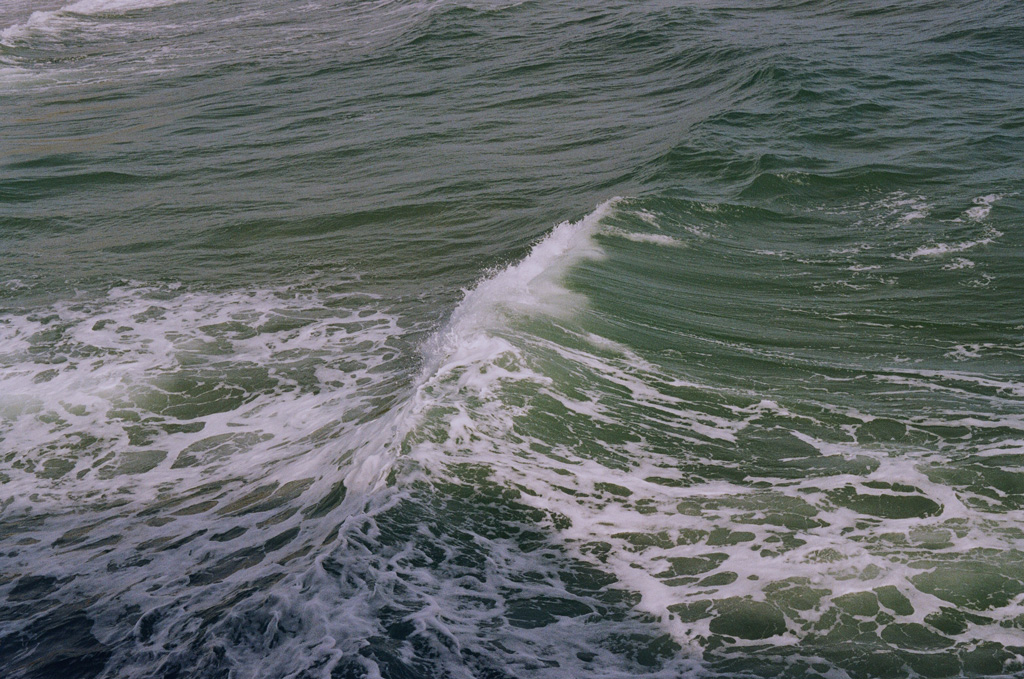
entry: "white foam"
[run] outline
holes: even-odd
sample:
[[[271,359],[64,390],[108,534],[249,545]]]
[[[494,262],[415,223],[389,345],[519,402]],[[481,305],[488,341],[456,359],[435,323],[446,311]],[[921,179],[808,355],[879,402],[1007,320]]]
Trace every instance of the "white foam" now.
[[[189,1],[190,0],[79,0],[58,9],[33,12],[25,22],[10,26],[0,31],[0,44],[13,48],[17,43],[29,40],[35,34],[55,34],[81,26],[82,17],[93,18],[101,15],[105,16],[118,15],[134,11],[157,8]]]
[[[660,229],[657,215],[647,210],[641,209],[635,211],[636,216],[637,216],[645,222],[654,227]]]
[[[152,9],[182,3],[190,0],[79,0],[64,7],[60,11],[82,15],[109,14],[117,14],[145,9]]]
[[[996,229],[987,229],[982,238],[956,243],[946,243],[942,242],[921,246],[909,253],[895,256],[900,259],[911,260],[923,257],[937,257],[953,253],[963,252],[979,246],[992,243],[1004,234]]]
[[[870,221],[890,229],[907,227],[913,222],[927,218],[932,210],[932,205],[927,202],[924,196],[912,196],[902,191],[897,191],[874,203],[861,203],[855,206],[862,213],[866,208],[876,213]],[[844,211],[838,214],[846,214]]]
[[[817,609],[802,615],[812,621],[832,607],[837,596],[892,585],[911,600],[915,611],[903,620],[920,622],[947,603],[914,588],[900,550],[879,544],[878,531],[921,536],[928,531],[952,535],[951,554],[976,548],[1006,549],[1006,539],[986,529],[985,513],[965,503],[972,493],[934,481],[923,469],[933,454],[926,450],[891,455],[885,445],[874,448],[852,441],[856,425],[829,439],[806,432],[823,425],[772,401],[744,393],[749,405],[713,408],[681,398],[666,373],[619,344],[560,327],[560,341],[514,332],[515,322],[551,313],[553,318],[565,318],[561,305],[536,300],[536,290],[523,292],[524,305],[509,305],[509,290],[524,290],[521,281],[538,275],[531,265],[529,275],[516,265],[494,277],[502,283],[477,287],[458,312],[437,368],[421,389],[421,413],[447,411],[428,442],[412,447],[411,456],[435,472],[454,461],[485,465],[504,487],[526,489],[520,501],[570,520],[558,535],[579,559],[590,562],[589,545],[608,545],[600,565],[641,598],[638,608],[652,615],[685,646],[709,633],[710,618],[686,624],[668,612],[669,606],[705,598],[766,600],[766,584],[803,577],[828,592]],[[782,479],[747,477],[744,483],[702,479],[689,483],[679,458],[702,454],[696,446],[739,443],[740,434],[766,417],[777,431],[780,419],[792,421],[791,436],[828,460],[835,471]],[[627,426],[639,440],[600,444],[598,453],[532,433],[520,424],[540,395],[562,404],[567,413],[559,422],[569,433],[582,424]],[[864,520],[864,513],[837,500],[853,492],[860,502],[890,494],[929,498],[941,508],[937,516]],[[672,582],[662,574],[673,560],[700,558],[711,551],[725,556],[722,566],[705,572],[735,575],[714,585]],[[957,388],[944,381],[966,380],[1016,396],[1020,385],[962,373],[927,374],[923,371],[906,371],[878,377],[879,381],[918,381],[937,389]],[[1024,418],[951,415],[911,421],[910,426],[964,426],[981,429],[1020,428]],[[821,524],[796,531],[762,520],[772,505],[805,508]],[[749,541],[710,545],[689,536],[724,530],[748,532]],[[797,643],[800,636],[792,630],[762,642],[783,645]],[[666,536],[646,547],[635,547],[625,535]],[[798,533],[803,546],[772,552],[779,541]],[[720,403],[713,388],[685,383],[712,403]],[[944,527],[949,521],[971,529],[956,537]],[[843,411],[865,423],[878,419],[872,414]],[[568,396],[565,380],[584,385]],[[888,490],[893,480],[915,490]],[[542,242],[539,250],[566,252]],[[518,318],[496,310],[521,309]],[[687,505],[696,509],[683,515],[677,507]],[[565,293],[556,286],[551,294],[557,300]],[[558,370],[561,379],[552,379],[549,370]],[[740,395],[719,396],[727,403]],[[546,257],[544,267],[559,260]]]
[[[972,200],[975,207],[968,209],[965,213],[966,217],[974,221],[979,222],[985,219],[989,214],[994,203],[1003,198],[1004,196],[997,194],[988,194],[988,195],[977,197]]]
[[[0,31],[0,44],[13,48],[18,41],[26,39],[31,33],[36,32],[52,33],[71,23],[71,20],[58,10],[33,12],[25,22],[12,25]]]
[[[962,257],[958,257],[943,266],[943,270],[958,270],[972,268],[976,265],[974,261]]]
[[[998,394],[1003,394],[1015,397],[1024,397],[1024,382],[1007,379],[1001,379],[988,375],[962,371],[917,369],[895,371],[889,374],[875,375],[875,380],[899,384],[918,386],[931,390],[940,391],[946,390],[967,393],[964,389],[964,385],[973,385],[993,390]]]
[[[925,257],[939,257],[950,254],[959,253],[983,245],[990,244],[1005,234],[995,228],[989,227],[984,230],[980,237],[959,242],[935,242],[920,246],[916,249],[908,253],[893,255],[899,259],[910,260]],[[972,199],[974,206],[964,212],[964,216],[969,220],[976,223],[982,223],[988,216],[994,203],[1003,198],[1002,194],[989,194]],[[974,266],[972,261],[962,258],[957,258],[954,262],[942,268],[950,270]],[[950,222],[956,224],[964,224],[963,219],[957,218]]]
[[[262,290],[212,294],[131,285],[111,290],[105,300],[66,302],[22,316],[9,316],[0,327],[0,410],[8,415],[0,422],[1,452],[16,454],[0,467],[18,492],[18,505],[31,504],[29,496],[45,497],[50,508],[72,502],[74,494],[107,492],[123,483],[118,471],[137,456],[155,450],[165,454],[147,473],[133,475],[132,494],[142,501],[152,498],[160,486],[211,475],[264,475],[280,462],[276,447],[322,427],[344,428],[335,421],[336,408],[357,412],[364,398],[361,383],[378,381],[373,370],[395,351],[386,349],[387,339],[398,331],[388,315],[360,307],[344,309],[345,297],[320,297],[316,293]],[[171,468],[178,456],[192,444],[218,436],[233,436],[241,428],[250,433],[245,459],[219,458],[199,467]],[[74,467],[54,480],[39,477],[39,469],[49,463]],[[209,404],[207,414],[196,416],[189,410],[192,399],[222,401],[224,406]],[[320,383],[305,383],[313,366]],[[301,473],[302,465],[291,464],[288,474]],[[200,431],[174,433],[180,427]]]
[[[783,258],[784,259],[791,259],[795,258],[795,253],[788,251],[782,251],[762,249],[758,249],[753,252],[759,255]]]
[[[980,273],[977,278],[964,282],[963,285],[974,288],[983,288],[988,287],[995,278],[993,275],[986,273]]]
[[[944,356],[953,360],[960,361],[968,360],[981,357],[981,344],[972,344],[970,345],[957,345],[950,351],[945,353]]]
[[[646,233],[628,231],[615,227],[604,227],[601,231],[602,234],[621,238],[635,242],[652,244],[670,247],[686,247],[686,243],[666,234]]]

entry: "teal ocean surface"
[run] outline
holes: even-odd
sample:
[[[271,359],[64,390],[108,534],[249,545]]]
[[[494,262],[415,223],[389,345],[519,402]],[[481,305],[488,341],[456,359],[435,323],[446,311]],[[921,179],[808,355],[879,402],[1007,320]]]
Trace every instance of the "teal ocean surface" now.
[[[1024,677],[1024,6],[1017,0],[710,0],[599,2],[464,0],[8,0],[0,6],[0,675],[7,679],[472,679]]]

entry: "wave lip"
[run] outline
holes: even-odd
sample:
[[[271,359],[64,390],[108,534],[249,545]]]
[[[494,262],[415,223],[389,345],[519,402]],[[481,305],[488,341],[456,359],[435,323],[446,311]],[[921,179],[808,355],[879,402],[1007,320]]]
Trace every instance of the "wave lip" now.
[[[569,268],[582,261],[600,259],[606,254],[593,239],[603,218],[610,214],[621,198],[615,197],[602,203],[592,212],[577,222],[562,222],[534,246],[525,259],[485,279],[467,293],[445,328],[426,349],[427,375],[432,374],[440,367],[440,363],[477,339],[487,330],[500,326],[508,314],[523,316],[546,316],[565,319],[586,302],[582,296],[567,289],[561,282]]]
[[[12,25],[0,31],[0,44],[11,48],[19,41],[24,41],[34,33],[42,33],[55,34],[72,27],[77,23],[77,17],[93,17],[99,15],[114,15],[139,10],[153,9],[179,3],[186,0],[79,0],[55,10],[33,12],[25,22]]]

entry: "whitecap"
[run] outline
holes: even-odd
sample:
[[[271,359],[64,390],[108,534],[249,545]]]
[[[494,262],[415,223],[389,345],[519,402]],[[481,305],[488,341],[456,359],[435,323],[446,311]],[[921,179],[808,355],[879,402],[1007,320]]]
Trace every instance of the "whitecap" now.
[[[909,253],[894,256],[900,259],[911,260],[923,257],[937,257],[949,254],[963,252],[979,246],[990,244],[1002,236],[1003,232],[993,229],[987,229],[982,238],[956,243],[939,242],[921,246]]]
[[[634,242],[665,246],[666,247],[686,247],[686,243],[680,240],[666,234],[649,233],[633,232],[615,227],[606,227],[601,230],[601,234],[625,239]]]
[[[55,10],[34,11],[25,22],[12,25],[0,31],[0,44],[12,47],[31,38],[33,34],[43,34],[54,35],[81,25],[82,17],[93,17],[103,15],[116,15],[138,10],[153,9],[188,1],[189,0],[80,0]]]

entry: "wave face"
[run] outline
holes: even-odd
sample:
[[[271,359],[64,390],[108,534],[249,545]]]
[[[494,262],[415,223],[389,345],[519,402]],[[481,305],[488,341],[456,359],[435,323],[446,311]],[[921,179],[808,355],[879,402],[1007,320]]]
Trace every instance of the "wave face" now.
[[[406,1],[13,0],[0,8],[0,676],[18,679],[222,679],[764,677],[849,679],[1024,676],[1024,296],[1023,67],[1020,2],[845,2],[555,3],[462,0]]]

